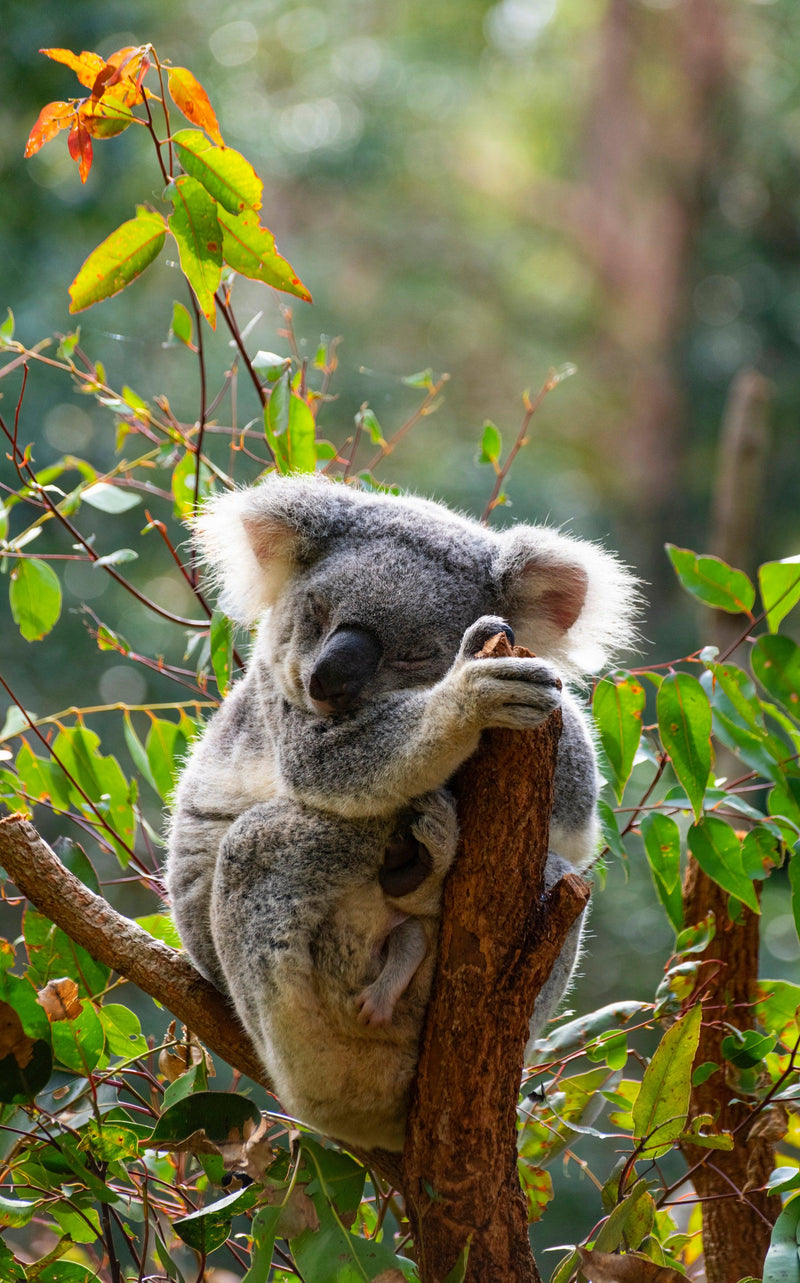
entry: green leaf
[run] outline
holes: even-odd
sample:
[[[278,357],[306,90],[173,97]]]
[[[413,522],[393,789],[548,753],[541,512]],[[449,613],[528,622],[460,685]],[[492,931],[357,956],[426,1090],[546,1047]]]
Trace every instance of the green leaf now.
[[[81,499],[97,509],[115,515],[128,510],[138,505],[141,501],[140,496],[132,491],[104,482],[98,482],[81,491]]]
[[[731,613],[750,613],[755,600],[755,588],[748,576],[743,572],[733,568],[716,556],[698,555],[692,551],[667,544],[666,548],[682,586],[690,593],[709,606]]]
[[[612,784],[619,803],[632,769],[634,759],[640,742],[642,729],[642,714],[645,704],[645,690],[636,678],[627,673],[619,673],[597,682],[593,699],[593,714],[606,758],[613,773]]]
[[[258,1124],[262,1116],[253,1102],[244,1096],[230,1092],[200,1092],[174,1103],[162,1114],[147,1143],[148,1148],[161,1148],[159,1142],[166,1142],[166,1147],[185,1140],[195,1132],[202,1129],[213,1143],[220,1144],[230,1139],[234,1131],[241,1137],[245,1123],[251,1121]]]
[[[381,445],[385,444],[383,433],[379,422],[373,410],[365,403],[361,407],[355,417],[356,426],[361,428],[367,432],[373,444],[377,445]]]
[[[123,730],[126,744],[136,767],[140,774],[148,783],[157,794],[158,788],[150,766],[146,751],[135,730],[130,713],[127,709],[124,715]]]
[[[222,267],[222,231],[217,216],[217,205],[199,181],[182,174],[169,185],[166,194],[173,204],[174,211],[167,222],[178,247],[181,268],[193,291],[200,307],[212,328],[216,328],[216,310],[214,296],[220,284]]]
[[[176,950],[181,948],[181,940],[176,926],[173,919],[168,912],[145,915],[134,919],[138,925],[154,938],[160,940]]]
[[[769,693],[781,703],[796,717],[800,714],[800,648],[791,638],[781,635],[767,635],[759,638],[752,650],[751,662],[755,675]]]
[[[181,164],[188,174],[200,182],[209,194],[229,213],[237,215],[247,208],[258,210],[261,206],[263,185],[252,166],[240,153],[229,147],[221,147],[211,143],[203,132],[194,130],[183,130],[173,135],[172,139]]]
[[[800,1196],[795,1196],[786,1205],[778,1217],[773,1228],[768,1251],[764,1262],[763,1283],[800,1283],[800,1252],[797,1247],[800,1234]]]
[[[655,887],[675,931],[680,932],[684,925],[684,919],[680,880],[681,837],[679,828],[674,819],[657,811],[648,814],[642,821],[641,828],[648,860]]]
[[[159,254],[165,242],[167,228],[163,217],[140,208],[137,217],[122,224],[89,255],[69,288],[71,301],[69,311],[74,314],[121,291],[142,273]]]
[[[38,1202],[7,1198],[0,1194],[0,1228],[20,1228],[27,1224],[35,1213],[38,1206]]]
[[[791,891],[791,905],[796,931],[800,938],[800,851],[795,851],[788,864],[788,874]]]
[[[283,357],[271,352],[259,350],[252,359],[253,368],[262,376],[271,382],[275,382],[287,370],[291,363],[291,357]]]
[[[93,563],[93,568],[100,568],[104,566],[112,566],[126,563],[138,559],[138,552],[129,548],[121,548],[98,558]]]
[[[674,770],[688,797],[697,818],[702,814],[703,800],[711,766],[711,745],[710,740],[712,717],[708,698],[696,678],[684,673],[674,673],[665,677],[658,691],[657,704],[659,729],[663,745],[669,754]]]
[[[17,624],[24,639],[28,641],[41,640],[53,627],[61,614],[62,594],[59,579],[48,563],[37,558],[19,558],[16,563],[10,577],[9,598],[12,617]]]
[[[186,738],[179,725],[164,719],[153,718],[145,744],[148,759],[157,790],[164,801],[169,803],[180,766],[188,746]]]
[[[261,1191],[254,1185],[228,1195],[187,1216],[173,1220],[173,1227],[185,1243],[199,1252],[208,1254],[227,1240],[231,1231],[232,1217],[250,1210],[259,1199]]]
[[[107,965],[97,962],[83,947],[78,945],[60,928],[56,926],[46,917],[28,906],[23,917],[23,929],[29,964],[28,976],[37,988],[42,988],[52,979],[68,976],[78,982],[80,997],[92,997],[104,990],[110,975],[110,969]]]
[[[226,208],[219,211],[219,221],[222,231],[222,252],[225,262],[236,272],[250,279],[262,282],[278,290],[289,293],[307,302],[312,302],[312,296],[289,262],[278,253],[274,236],[269,230],[261,225],[257,213],[251,209],[246,209],[240,214],[231,214]]]
[[[431,367],[402,378],[401,382],[407,386],[429,390],[433,387],[433,373]]]
[[[782,620],[800,600],[800,556],[794,556],[777,561],[765,563],[759,569],[758,574],[761,597],[770,632],[776,632]]]
[[[595,1238],[594,1248],[599,1251],[611,1252],[623,1244],[632,1249],[636,1249],[652,1228],[655,1214],[655,1204],[647,1189],[647,1180],[641,1179],[635,1183],[622,1202],[614,1208]]]
[[[190,517],[194,511],[195,480],[197,465],[197,456],[194,452],[187,450],[178,464],[172,471],[171,488],[175,502],[174,509],[176,517],[183,519]],[[207,498],[211,489],[213,476],[207,464],[200,460],[200,480],[198,490],[198,501]]]
[[[182,303],[175,301],[173,305],[173,313],[171,327],[171,335],[189,348],[193,343],[193,327],[192,318],[188,310]]]
[[[673,1142],[684,1128],[690,1104],[692,1066],[699,1039],[702,1009],[699,1003],[669,1029],[662,1039],[646,1070],[632,1110],[634,1137],[641,1142],[650,1137],[645,1149],[646,1158],[655,1159],[670,1151]]]
[[[4,347],[9,345],[13,341],[15,324],[14,315],[11,308],[7,308],[7,314],[5,320],[0,325],[0,347]]]
[[[730,825],[717,816],[705,816],[690,827],[687,837],[689,849],[703,871],[720,886],[755,912],[761,912],[753,882],[744,871],[740,839]]]
[[[107,1002],[97,1011],[102,1024],[108,1050],[113,1054],[126,1060],[143,1055],[147,1055],[150,1049],[146,1040],[142,1034],[139,1018],[127,1008],[121,1005]]]
[[[730,663],[718,663],[711,661],[705,664],[713,679],[712,704],[728,717],[736,716],[754,732],[761,733],[764,729],[764,721],[755,685],[745,671]]]
[[[264,409],[265,438],[274,455],[278,471],[284,475],[291,470],[288,441],[286,435],[289,424],[290,407],[292,395],[288,369],[275,383]]]
[[[101,1022],[91,1002],[84,1001],[80,1014],[73,1020],[54,1021],[51,1026],[53,1053],[56,1063],[87,1077],[96,1067],[104,1046],[104,1034]]]
[[[251,1223],[252,1242],[250,1266],[243,1278],[241,1283],[268,1283],[271,1273],[273,1251],[278,1228],[278,1223],[284,1208],[279,1204],[259,1208]]]
[[[54,752],[64,769],[88,796],[113,829],[120,841],[112,841],[121,863],[125,866],[130,858],[129,847],[133,845],[135,826],[131,788],[116,759],[100,753],[100,737],[80,723],[72,728],[66,727],[60,731],[53,745]],[[94,812],[71,782],[69,790],[71,800],[80,811],[93,817]]]
[[[623,861],[627,862],[627,854],[619,827],[616,814],[606,801],[601,798],[598,802],[598,813],[601,825],[603,840],[613,854]]]
[[[742,1069],[750,1069],[760,1064],[776,1045],[776,1036],[760,1034],[755,1030],[751,1029],[744,1031],[737,1031],[722,1039],[720,1050],[725,1060]]]
[[[210,628],[210,644],[212,664],[220,693],[224,697],[229,689],[233,664],[233,632],[231,623],[225,615],[215,610],[212,616]]]
[[[316,464],[315,433],[316,427],[313,415],[307,403],[293,392],[290,397],[287,433],[289,466],[292,472],[314,472]]]
[[[502,437],[500,431],[492,422],[487,420],[483,425],[480,450],[478,458],[478,463],[497,463],[502,453]]]

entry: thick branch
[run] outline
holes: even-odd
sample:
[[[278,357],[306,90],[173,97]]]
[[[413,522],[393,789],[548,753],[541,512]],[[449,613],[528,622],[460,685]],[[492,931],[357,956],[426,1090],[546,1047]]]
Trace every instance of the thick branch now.
[[[535,1283],[540,1279],[529,1246],[526,1207],[516,1172],[516,1104],[530,1017],[537,995],[590,893],[587,884],[568,874],[546,898],[542,893],[560,718],[556,715],[532,732],[493,731],[485,734],[479,751],[462,769],[457,780],[461,846],[445,890],[437,974],[426,1020],[404,1154],[404,1189],[424,1283],[441,1283],[469,1242],[467,1280],[503,1279],[507,1283]]]
[[[114,910],[102,897],[96,895],[65,867],[29,821],[13,816],[0,819],[0,863],[16,886],[36,908],[65,931],[71,939],[88,950],[93,957],[123,975],[162,1004],[201,1039],[216,1054],[258,1083],[269,1086],[255,1051],[224,997],[181,955]]]

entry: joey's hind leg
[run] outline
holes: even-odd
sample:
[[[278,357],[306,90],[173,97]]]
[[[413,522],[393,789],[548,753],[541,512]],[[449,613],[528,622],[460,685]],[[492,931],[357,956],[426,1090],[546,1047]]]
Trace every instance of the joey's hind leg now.
[[[391,1022],[396,1004],[407,988],[426,955],[427,941],[423,926],[417,918],[406,918],[390,931],[385,944],[386,959],[379,977],[356,997],[356,1003],[359,1010],[358,1020],[363,1024],[376,1026],[387,1025]]]

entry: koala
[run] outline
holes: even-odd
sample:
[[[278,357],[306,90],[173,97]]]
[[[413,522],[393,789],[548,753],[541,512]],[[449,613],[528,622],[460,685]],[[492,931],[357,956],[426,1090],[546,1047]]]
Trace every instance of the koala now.
[[[442,882],[455,854],[458,827],[446,784],[489,727],[534,727],[560,706],[564,725],[558,752],[546,885],[592,861],[597,845],[597,773],[592,742],[579,706],[564,682],[598,666],[607,650],[630,642],[637,582],[612,554],[546,527],[520,525],[493,531],[430,500],[363,491],[316,476],[269,476],[255,487],[213,497],[196,521],[196,537],[221,590],[220,605],[233,619],[259,625],[248,667],[196,742],[177,786],[165,873],[175,919],[188,953],[204,975],[230,996],[287,1109],[316,1129],[352,1145],[400,1149],[419,1036],[434,969]],[[531,1037],[539,1033],[567,987],[579,948],[581,924],[575,926],[532,1014]],[[533,658],[475,659],[484,643],[501,630],[535,653]]]

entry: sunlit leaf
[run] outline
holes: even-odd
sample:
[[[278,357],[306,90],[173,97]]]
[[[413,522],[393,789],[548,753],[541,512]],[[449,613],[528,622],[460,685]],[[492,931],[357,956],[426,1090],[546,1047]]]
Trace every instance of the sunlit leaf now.
[[[152,775],[159,793],[164,801],[170,800],[176,777],[187,748],[187,741],[179,725],[168,720],[153,717],[145,743],[146,751]]]
[[[673,1142],[684,1128],[690,1103],[692,1066],[699,1039],[702,1011],[699,1002],[666,1032],[646,1070],[632,1110],[634,1136],[639,1142],[651,1137],[646,1146],[647,1158],[657,1158],[670,1150]]]
[[[764,1262],[763,1283],[800,1283],[800,1252],[798,1245],[800,1230],[800,1194],[789,1200],[777,1219],[773,1228],[768,1251]]]
[[[741,1069],[748,1069],[760,1064],[763,1060],[775,1047],[776,1039],[775,1035],[764,1035],[752,1029],[742,1031],[735,1031],[722,1039],[720,1048],[723,1058]]]
[[[61,614],[62,594],[59,579],[48,563],[37,558],[18,558],[10,577],[9,598],[12,617],[17,624],[24,639],[28,641],[41,640],[53,627]]]
[[[184,305],[176,301],[173,305],[173,313],[171,331],[175,338],[190,348],[193,342],[193,332],[192,319],[188,310]]]
[[[287,433],[289,466],[293,472],[314,472],[316,463],[315,434],[315,421],[308,404],[293,392],[290,397]]]
[[[223,234],[222,252],[226,263],[240,274],[296,296],[308,302],[312,301],[311,295],[289,262],[277,252],[274,236],[268,229],[261,226],[257,213],[250,209],[245,209],[238,216],[230,213],[226,205],[219,213],[219,220]]]
[[[674,769],[690,800],[696,817],[700,817],[711,764],[711,746],[710,739],[712,719],[708,698],[697,679],[686,673],[674,673],[665,677],[659,689],[657,703],[659,729],[663,745],[669,754]]]
[[[97,558],[93,563],[93,568],[97,569],[106,566],[112,566],[129,562],[138,559],[139,553],[133,549],[127,548],[121,548]]]
[[[233,635],[231,623],[225,615],[218,611],[214,611],[211,622],[210,631],[210,643],[212,664],[220,693],[224,697],[228,690],[230,685],[233,662]]]
[[[104,60],[98,55],[92,52],[83,51],[79,56],[69,50],[61,48],[41,48],[39,52],[54,61],[64,64],[72,69],[83,86],[92,89],[98,75],[105,66]]]
[[[502,450],[502,437],[498,428],[491,422],[487,420],[483,425],[480,451],[477,462],[484,463],[498,463]]]
[[[137,120],[126,100],[128,95],[122,92],[115,95],[112,90],[101,99],[89,99],[79,107],[79,119],[88,134],[94,138],[105,139],[117,136]]]
[[[90,133],[81,119],[78,115],[73,121],[68,137],[68,148],[70,156],[75,160],[79,167],[79,173],[82,184],[86,182],[93,160],[93,148]]]
[[[730,825],[718,817],[707,815],[690,827],[687,838],[690,851],[703,871],[722,888],[749,907],[756,913],[761,912],[753,883],[744,871],[740,839]]]
[[[205,90],[188,69],[175,66],[168,69],[168,88],[175,104],[184,116],[190,121],[206,131],[216,144],[224,146],[217,119]]]
[[[167,196],[173,201],[174,211],[167,221],[178,246],[181,268],[190,284],[200,307],[212,327],[216,328],[216,312],[214,295],[220,283],[222,266],[222,235],[217,216],[218,206],[202,185],[193,178],[182,175],[167,187]]]
[[[141,209],[137,217],[122,224],[89,255],[70,287],[70,313],[78,312],[121,291],[142,273],[159,254],[165,242],[167,228],[162,216]]]
[[[0,1196],[0,1228],[20,1228],[27,1224],[35,1213],[38,1207],[38,1202]]]
[[[194,130],[183,130],[173,135],[172,139],[181,164],[188,174],[202,183],[206,190],[227,212],[237,215],[247,208],[255,210],[260,209],[263,185],[250,163],[238,152],[231,148],[220,147],[210,142],[203,132]]]
[[[750,613],[755,600],[755,587],[745,573],[730,566],[718,557],[707,555],[699,555],[690,550],[667,544],[666,548],[682,586],[689,592],[707,605],[732,613]]]
[[[24,156],[29,158],[39,151],[42,146],[53,138],[62,130],[70,126],[76,110],[75,103],[57,101],[47,104],[41,111],[27,141]]]
[[[782,620],[794,607],[800,599],[800,557],[795,556],[763,564],[758,571],[759,584],[763,606],[766,613],[768,626],[771,632],[776,632]]]
[[[95,508],[107,513],[116,514],[126,511],[138,505],[141,501],[141,497],[136,493],[130,490],[104,482],[97,482],[81,491],[81,499]]]
[[[635,756],[640,743],[642,728],[642,714],[645,704],[645,690],[636,678],[627,673],[616,673],[597,683],[594,694],[592,708],[604,752],[614,777],[611,782],[619,802],[631,772]]]
[[[554,1196],[553,1182],[550,1173],[540,1167],[521,1161],[518,1165],[518,1172],[521,1186],[526,1200],[529,1224],[537,1223],[542,1217],[547,1206]]]

